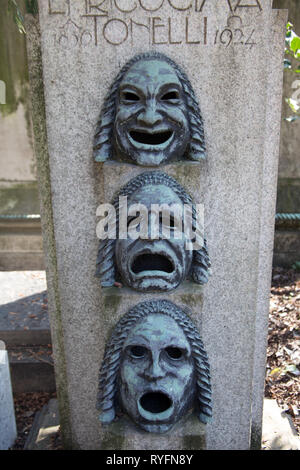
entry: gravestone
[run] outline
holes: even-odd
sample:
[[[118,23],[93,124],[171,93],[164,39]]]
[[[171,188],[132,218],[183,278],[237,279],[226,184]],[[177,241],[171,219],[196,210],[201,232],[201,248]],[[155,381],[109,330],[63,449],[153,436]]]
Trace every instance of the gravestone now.
[[[27,39],[33,103],[35,141],[39,178],[43,232],[46,252],[50,316],[62,434],[66,447],[84,449],[246,449],[260,444],[275,206],[286,11],[273,10],[271,0],[155,0],[118,0],[96,4],[87,0],[38,2],[39,15],[27,14]],[[126,243],[122,239],[112,242],[97,240],[100,204],[115,204],[116,196],[127,196],[130,203],[175,202],[204,208],[204,227],[199,225],[204,244],[192,255],[186,255],[173,240],[168,248],[159,240],[149,246]],[[190,383],[180,381],[181,370],[189,371]],[[158,370],[169,368],[165,379],[153,373],[156,366]],[[185,393],[189,396],[182,407],[176,406]],[[157,282],[154,271],[165,271]],[[182,362],[176,373],[174,363],[177,359]],[[145,366],[142,373],[138,371],[137,361]],[[173,373],[176,388],[169,385]],[[151,363],[151,374],[146,363],[147,356]]]
[[[17,435],[14,407],[10,375],[8,356],[4,342],[0,340],[0,450],[7,450],[13,445]]]

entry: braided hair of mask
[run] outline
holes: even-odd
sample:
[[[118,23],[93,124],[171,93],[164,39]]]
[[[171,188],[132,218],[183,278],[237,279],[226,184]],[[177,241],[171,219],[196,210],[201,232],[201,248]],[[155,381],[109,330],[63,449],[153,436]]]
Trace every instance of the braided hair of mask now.
[[[192,206],[192,217],[193,221],[192,226],[194,231],[196,230],[197,220],[196,210],[191,197],[175,179],[163,172],[155,170],[145,172],[132,179],[122,188],[114,199],[112,203],[115,209],[117,222],[116,226],[118,234],[119,224],[119,197],[123,196],[127,196],[128,198],[138,190],[148,185],[164,185],[173,190],[183,203]],[[96,276],[100,278],[100,284],[104,287],[112,286],[117,279],[115,255],[115,239],[100,240],[96,265]],[[211,265],[207,248],[207,243],[205,239],[202,249],[193,251],[193,258],[190,276],[193,281],[201,285],[208,282]]]
[[[191,140],[187,154],[189,159],[198,161],[205,158],[205,144],[203,120],[201,113],[194,91],[188,78],[181,68],[172,60],[168,57],[161,53],[152,51],[136,55],[129,61],[125,64],[118,74],[105,99],[104,103],[96,129],[94,140],[94,156],[96,161],[102,162],[113,158],[112,147],[112,137],[116,111],[116,106],[119,88],[124,77],[130,68],[136,63],[142,60],[158,60],[163,61],[170,65],[176,73],[182,85],[184,98],[187,106],[191,136]]]
[[[118,322],[107,345],[99,375],[99,383],[97,408],[101,410],[100,419],[102,423],[109,424],[115,419],[115,415],[118,377],[121,362],[121,358],[124,343],[133,327],[140,321],[146,317],[153,314],[162,314],[171,317],[183,331],[191,347],[195,370],[196,380],[196,410],[199,420],[204,423],[207,423],[212,415],[211,394],[210,371],[207,355],[197,328],[187,314],[180,308],[168,300],[151,300],[137,305],[128,311]]]

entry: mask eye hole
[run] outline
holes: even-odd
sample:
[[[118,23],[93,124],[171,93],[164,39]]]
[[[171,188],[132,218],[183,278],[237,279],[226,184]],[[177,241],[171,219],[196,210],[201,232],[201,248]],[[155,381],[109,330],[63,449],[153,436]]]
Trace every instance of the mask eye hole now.
[[[128,102],[136,102],[140,101],[140,99],[138,95],[132,92],[123,92],[123,99]]]
[[[169,215],[164,218],[162,214],[160,214],[159,218],[159,222],[162,226],[163,225],[170,227],[172,229],[176,228],[175,227],[175,220],[173,216],[171,215]]]
[[[132,358],[141,358],[145,357],[147,351],[145,347],[136,345],[135,346],[131,346],[129,349],[129,353]]]
[[[179,95],[177,91],[171,91],[166,93],[161,97],[162,102],[163,101],[167,101],[166,102],[170,101],[177,100],[179,99]]]
[[[183,353],[181,349],[176,347],[167,347],[165,350],[169,358],[170,358],[173,360],[179,360],[183,357]]]

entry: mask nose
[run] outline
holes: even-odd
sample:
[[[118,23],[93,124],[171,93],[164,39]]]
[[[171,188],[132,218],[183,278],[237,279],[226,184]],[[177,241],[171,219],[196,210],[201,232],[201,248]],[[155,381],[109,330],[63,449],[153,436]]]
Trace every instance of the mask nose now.
[[[148,127],[156,125],[161,123],[162,121],[162,116],[158,113],[157,109],[156,104],[154,101],[150,101],[152,102],[147,103],[145,109],[141,112],[137,118],[137,121],[140,125]]]
[[[152,381],[160,379],[164,377],[165,373],[161,366],[159,362],[159,357],[157,356],[153,357],[151,363],[145,371],[144,374],[146,379],[150,381]]]
[[[152,211],[150,211],[148,217],[148,240],[151,241],[157,240],[161,239],[161,225],[160,218],[159,214],[156,213]]]

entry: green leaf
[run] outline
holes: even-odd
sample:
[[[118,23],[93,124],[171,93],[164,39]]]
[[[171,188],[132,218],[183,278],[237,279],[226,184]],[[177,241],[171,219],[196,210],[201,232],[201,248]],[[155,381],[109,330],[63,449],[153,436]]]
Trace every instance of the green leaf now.
[[[296,36],[294,36],[290,44],[290,47],[293,52],[294,52],[296,58],[298,55],[297,53],[300,48],[300,37]]]

